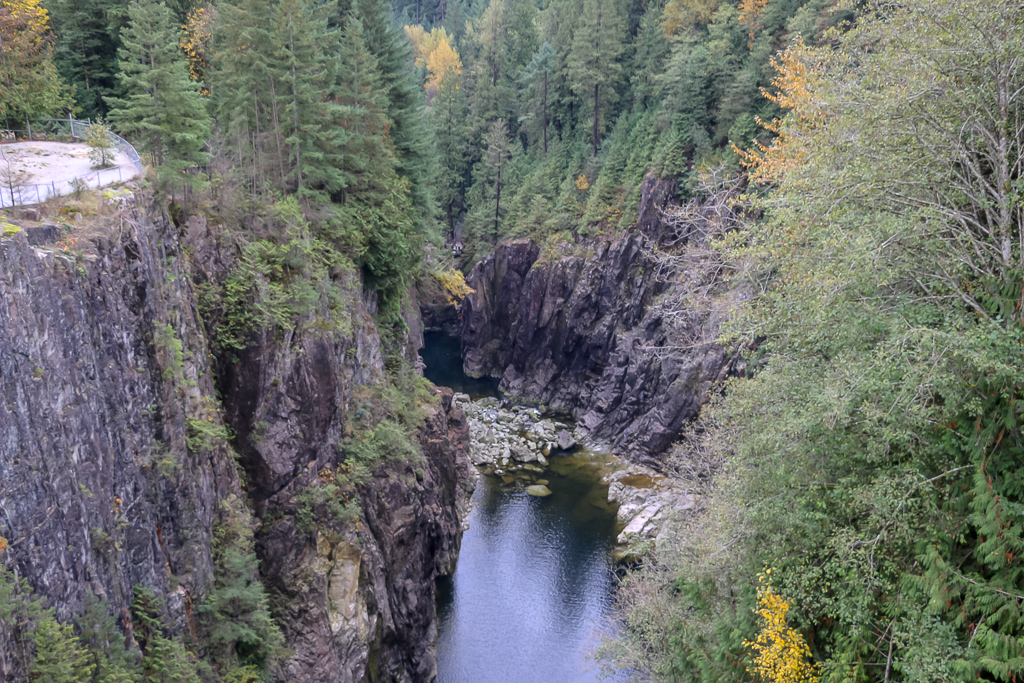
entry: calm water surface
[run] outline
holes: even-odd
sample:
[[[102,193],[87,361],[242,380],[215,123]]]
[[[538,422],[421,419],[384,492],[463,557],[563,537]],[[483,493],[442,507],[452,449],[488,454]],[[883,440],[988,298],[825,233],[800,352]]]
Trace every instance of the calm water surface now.
[[[454,575],[439,581],[437,607],[439,620],[438,683],[568,683],[623,679],[617,676],[601,679],[601,664],[589,657],[605,635],[613,635],[610,611],[614,577],[610,556],[615,536],[615,509],[607,504],[607,487],[600,479],[610,469],[603,455],[586,453],[552,457],[550,468],[541,474],[518,473],[510,484],[493,475],[481,478],[474,494],[474,504]],[[546,479],[553,494],[545,498],[530,497],[523,488],[537,479]],[[429,339],[424,355],[427,377],[438,383],[438,367],[431,368]],[[462,374],[456,346],[457,373],[449,365],[444,372]]]

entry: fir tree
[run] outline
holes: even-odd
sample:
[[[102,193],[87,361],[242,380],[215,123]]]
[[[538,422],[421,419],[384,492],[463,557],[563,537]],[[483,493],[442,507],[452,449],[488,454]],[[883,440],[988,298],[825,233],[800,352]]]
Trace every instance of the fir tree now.
[[[532,58],[523,73],[523,80],[534,88],[536,100],[539,100],[541,137],[543,142],[543,151],[546,156],[548,149],[548,103],[549,81],[557,66],[557,54],[549,42],[544,42]],[[526,114],[525,119],[536,118],[535,114]]]
[[[284,642],[280,632],[270,615],[266,591],[258,578],[258,562],[253,545],[250,516],[243,503],[233,496],[221,502],[221,511],[224,521],[215,528],[214,547],[216,586],[199,612],[207,617],[209,626],[209,643],[215,662],[219,664],[222,671],[229,671],[240,666],[265,670],[272,659],[278,655]]]
[[[289,154],[284,143],[285,133],[277,95],[279,88],[272,73],[275,62],[272,33],[274,4],[259,0],[238,0],[218,4],[218,20],[214,25],[211,38],[213,58],[206,79],[209,88],[213,111],[225,132],[226,144],[231,153],[234,167],[242,172],[253,192],[269,185],[285,189],[289,169],[284,168]]]
[[[606,112],[616,97],[615,86],[622,68],[619,59],[624,49],[624,42],[627,37],[620,0],[584,0],[583,11],[576,28],[567,64],[569,78],[573,92],[582,101],[590,100],[592,104],[592,138],[593,154],[597,155],[601,133],[607,125],[607,120],[602,120],[601,113]]]
[[[119,51],[121,73],[120,78],[126,94],[124,98],[108,100],[117,108],[110,110],[109,119],[114,127],[137,141],[139,147],[155,161],[159,177],[166,182],[193,187],[200,183],[200,177],[192,171],[207,161],[209,155],[203,149],[209,130],[209,117],[197,84],[190,79],[187,63],[179,47],[179,30],[166,3],[152,0],[141,0],[128,10],[129,23],[122,32],[123,47]]]
[[[381,85],[388,98],[387,116],[392,123],[390,137],[395,153],[395,166],[399,175],[409,181],[410,197],[416,210],[417,222],[422,231],[427,220],[435,214],[433,191],[433,151],[423,108],[423,91],[413,79],[414,70],[410,45],[403,31],[392,26],[390,1],[386,0],[352,0],[353,6],[357,11],[363,26],[365,42],[371,53],[376,57],[381,80]]]
[[[117,52],[120,45],[120,24],[117,15],[127,10],[128,1],[120,0],[53,0],[49,5],[56,41],[54,59],[58,72],[74,88],[76,102],[81,109],[79,116],[94,119],[104,116],[108,109],[105,99],[119,94]]]
[[[450,70],[442,79],[431,109],[433,120],[439,171],[436,183],[437,199],[446,217],[449,230],[454,230],[455,220],[463,208],[468,166],[465,121],[467,107],[465,91],[461,86],[461,76]]]
[[[345,194],[354,195],[371,190],[374,185],[374,176],[383,165],[394,165],[393,157],[385,138],[390,123],[386,115],[387,103],[376,59],[366,46],[362,22],[356,15],[350,15],[345,25],[341,46],[341,76],[337,93],[337,102],[341,105],[340,122],[346,133],[342,165],[352,179]]]
[[[134,599],[131,607],[134,635],[142,651],[143,680],[147,683],[199,683],[199,678],[191,656],[187,652],[182,645],[166,637],[163,626],[163,604],[155,595],[151,589],[138,585],[134,588]]]
[[[36,648],[36,656],[30,671],[30,680],[42,683],[91,683],[95,666],[91,660],[88,652],[75,635],[71,626],[60,624],[51,615],[39,621],[33,636]]]
[[[142,673],[139,668],[137,651],[127,649],[126,639],[119,629],[115,619],[110,613],[108,604],[89,592],[84,602],[85,608],[83,615],[75,620],[80,632],[80,640],[87,647],[95,668],[93,683],[134,683],[140,679]]]
[[[484,159],[486,174],[490,181],[492,189],[493,215],[493,224],[492,243],[496,244],[499,238],[499,223],[502,211],[501,205],[502,185],[503,181],[502,174],[510,153],[510,144],[507,125],[503,119],[493,121],[486,138],[486,148]]]
[[[324,6],[305,0],[282,0],[275,13],[272,41],[277,47],[271,75],[281,86],[276,89],[280,112],[279,129],[290,152],[288,182],[298,196],[327,201],[346,186],[348,179],[342,169],[344,164],[339,152],[344,132],[336,125],[340,112],[331,97],[334,75],[327,50],[337,45],[337,32],[327,23],[334,4]]]

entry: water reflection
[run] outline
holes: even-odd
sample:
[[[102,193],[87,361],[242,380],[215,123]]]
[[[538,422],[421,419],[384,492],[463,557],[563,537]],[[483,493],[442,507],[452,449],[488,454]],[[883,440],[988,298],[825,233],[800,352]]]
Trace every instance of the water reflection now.
[[[587,658],[608,626],[613,579],[610,561],[615,521],[614,511],[606,504],[606,487],[599,481],[604,470],[586,455],[555,457],[549,470],[543,474],[554,494],[544,499],[527,495],[519,482],[507,485],[492,477],[482,479],[474,495],[475,502],[454,577],[439,582],[438,601],[439,629],[438,662],[440,683],[563,683],[600,680],[600,664]]]
[[[498,379],[487,377],[477,379],[471,378],[464,374],[461,352],[461,343],[458,337],[453,337],[437,331],[424,333],[425,346],[419,353],[424,361],[424,376],[436,385],[449,387],[458,392],[466,393],[474,399],[498,395]]]

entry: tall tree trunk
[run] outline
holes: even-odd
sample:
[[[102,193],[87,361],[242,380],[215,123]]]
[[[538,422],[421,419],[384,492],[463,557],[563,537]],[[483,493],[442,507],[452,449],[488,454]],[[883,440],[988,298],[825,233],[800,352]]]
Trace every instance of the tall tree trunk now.
[[[543,149],[546,157],[548,150],[547,127],[548,127],[547,120],[547,106],[548,84],[548,74],[545,70],[544,76],[543,95],[543,107],[542,105],[543,113],[542,117],[543,127]]]
[[[154,138],[154,150],[156,154],[157,165],[163,165],[163,156],[162,135],[159,131]],[[154,114],[159,122],[159,117],[156,115],[160,108],[156,84],[154,82],[152,94],[154,109]],[[154,46],[151,45],[149,50],[150,58],[151,73],[155,73],[155,65]]]
[[[301,157],[300,138],[299,109],[297,87],[297,78],[295,66],[294,29],[290,25],[289,29],[290,47],[292,55],[292,64],[291,69],[293,97],[293,108],[294,134],[296,138],[295,148],[296,166],[296,191],[301,190],[302,184]]]
[[[280,184],[283,189],[286,185],[286,174],[284,166],[284,153],[281,144],[282,140],[280,123],[274,78],[269,79],[270,88],[272,121],[274,128],[274,135],[277,149],[278,163],[280,178]]]
[[[594,89],[594,106],[593,141],[593,153],[596,158],[598,152],[599,132],[599,84],[595,84]]]

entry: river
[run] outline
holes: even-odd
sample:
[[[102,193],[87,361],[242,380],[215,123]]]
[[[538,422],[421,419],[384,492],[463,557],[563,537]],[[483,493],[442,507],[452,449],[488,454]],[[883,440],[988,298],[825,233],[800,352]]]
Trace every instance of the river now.
[[[581,450],[570,455],[552,456],[549,468],[543,473],[518,477],[508,483],[495,476],[481,477],[473,496],[473,507],[454,574],[438,582],[438,683],[570,683],[624,679],[620,676],[601,679],[601,663],[591,657],[603,637],[614,634],[611,607],[615,576],[611,556],[615,541],[615,507],[607,504],[607,486],[601,479],[612,467],[609,457]],[[476,380],[463,376],[457,339],[428,333],[423,354],[427,379],[473,396],[494,395],[494,382]],[[532,497],[523,490],[530,477],[546,479],[553,495],[542,498]]]

